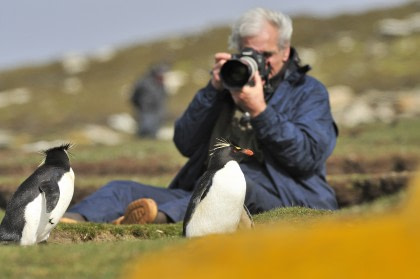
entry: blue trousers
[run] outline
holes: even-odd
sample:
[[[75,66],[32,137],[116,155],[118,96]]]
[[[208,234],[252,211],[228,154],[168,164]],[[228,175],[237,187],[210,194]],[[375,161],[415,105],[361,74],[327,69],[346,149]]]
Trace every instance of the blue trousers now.
[[[77,204],[71,207],[68,212],[78,213],[84,216],[88,221],[101,223],[106,222],[111,222],[124,214],[126,208],[130,202],[140,198],[150,198],[155,200],[158,206],[158,210],[166,214],[172,222],[178,222],[183,220],[192,193],[181,189],[172,189],[152,186],[130,181],[117,180],[110,182]],[[276,191],[271,187],[267,187],[267,185],[258,185],[246,176],[247,187],[245,203],[252,215],[278,207],[284,206]]]
[[[190,192],[179,189],[170,189],[146,185],[131,181],[120,181],[116,180],[110,182],[89,196],[84,199],[79,203],[71,207],[68,212],[78,213],[84,216],[89,222],[110,222],[123,215],[128,204],[137,199],[142,198],[152,198],[157,203],[159,211],[164,212],[172,221],[176,222],[182,220],[186,211],[191,196]]]

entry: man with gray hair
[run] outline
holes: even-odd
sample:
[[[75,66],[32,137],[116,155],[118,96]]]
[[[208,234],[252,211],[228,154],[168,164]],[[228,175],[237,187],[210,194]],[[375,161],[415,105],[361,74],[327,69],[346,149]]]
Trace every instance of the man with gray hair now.
[[[292,24],[289,17],[281,13],[260,8],[256,8],[243,14],[234,25],[229,40],[230,46],[242,54],[237,58],[226,52],[215,53],[210,82],[197,93],[182,116],[175,123],[174,142],[180,153],[190,159],[177,175],[168,188],[160,188],[129,181],[113,181],[72,208],[73,218],[85,219],[95,222],[109,222],[117,218],[117,223],[172,222],[182,221],[193,190],[199,178],[206,169],[209,149],[217,138],[224,138],[239,146],[253,150],[255,155],[241,162],[240,166],[245,176],[247,189],[245,203],[251,213],[255,214],[280,207],[298,206],[320,209],[334,210],[338,207],[334,191],[326,182],[326,161],[334,149],[338,132],[330,111],[329,99],[327,90],[318,80],[305,74],[310,70],[309,66],[301,66],[296,50],[291,47]],[[240,86],[231,86],[220,72],[225,69],[225,76],[232,74],[223,67],[230,61],[249,55],[252,58],[244,59],[254,65],[254,72],[249,75],[249,82]],[[242,62],[238,64],[240,69],[231,78],[243,77]]]

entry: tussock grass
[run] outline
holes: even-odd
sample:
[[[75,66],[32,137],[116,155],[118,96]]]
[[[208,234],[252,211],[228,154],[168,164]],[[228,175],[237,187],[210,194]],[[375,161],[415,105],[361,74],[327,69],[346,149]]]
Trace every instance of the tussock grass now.
[[[89,223],[81,223],[77,224],[59,224],[52,234],[49,242],[53,243],[82,242],[87,242],[92,241],[96,242],[111,241],[134,239],[152,240],[165,239],[176,239],[181,237],[182,227],[181,223],[173,224],[161,224],[133,225],[120,225]]]
[[[332,215],[337,213],[333,211],[325,210],[317,210],[308,208],[300,207],[289,207],[287,208],[280,208],[263,213],[254,216],[254,219],[256,226],[261,225],[271,224],[279,222],[287,223],[290,225],[301,223],[305,223],[306,220],[316,220],[323,217]]]

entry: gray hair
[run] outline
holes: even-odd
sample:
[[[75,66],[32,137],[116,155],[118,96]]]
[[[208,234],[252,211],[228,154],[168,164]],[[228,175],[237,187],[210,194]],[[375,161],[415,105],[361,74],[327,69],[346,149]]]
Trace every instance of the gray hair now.
[[[279,37],[278,46],[280,49],[290,45],[292,33],[293,32],[292,21],[290,17],[280,12],[273,11],[261,8],[256,8],[246,12],[233,24],[232,28],[232,32],[228,40],[229,48],[239,50],[241,47],[241,42],[242,38],[246,37],[255,36],[259,34],[261,30],[264,23],[267,22],[271,24],[276,27],[279,33]]]

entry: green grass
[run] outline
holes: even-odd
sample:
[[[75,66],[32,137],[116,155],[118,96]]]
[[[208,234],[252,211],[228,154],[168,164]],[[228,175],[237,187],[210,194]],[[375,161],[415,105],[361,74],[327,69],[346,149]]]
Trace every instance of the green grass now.
[[[1,265],[0,270],[2,278],[116,278],[121,277],[121,273],[128,263],[135,261],[136,257],[145,253],[158,250],[178,242],[166,239],[158,241],[146,240],[136,240],[100,243],[94,242],[75,244],[58,244],[39,245],[30,247],[8,246],[1,247],[0,257]]]
[[[106,224],[96,224],[86,223],[77,225],[61,224],[53,231],[48,244],[25,247],[10,245],[0,247],[0,273],[2,278],[120,278],[127,266],[137,258],[173,245],[181,245],[189,240],[181,237],[182,228],[180,223],[168,225],[140,225],[118,226]],[[353,216],[380,214],[392,210],[404,201],[405,195],[399,195],[381,199],[372,204],[356,207],[342,211],[332,211],[318,210],[296,207],[278,209],[254,216],[256,228],[273,224],[280,223],[289,228],[301,228],[315,223],[326,218],[347,218]],[[3,214],[0,210],[0,219]]]
[[[364,154],[373,158],[387,154],[400,154],[405,155],[420,156],[420,129],[416,128],[420,126],[420,118],[414,118],[412,119],[402,119],[393,125],[382,123],[374,123],[351,129],[343,129],[339,135],[336,148],[334,152],[333,156],[341,156],[355,154]]]
[[[111,224],[95,223],[81,223],[79,224],[59,224],[55,230],[51,237],[50,242],[54,243],[71,242],[103,241],[111,241],[133,239],[145,239],[149,240],[164,239],[173,239],[180,238],[182,233],[182,228],[181,223],[171,224],[159,224],[137,225],[132,225],[116,226]]]
[[[323,217],[332,215],[337,212],[325,210],[316,210],[307,208],[299,207],[292,207],[290,208],[281,208],[273,210],[254,216],[254,220],[257,225],[263,225],[276,223],[281,222],[287,223],[288,226],[292,226],[305,223],[310,220],[313,221],[318,220]]]

